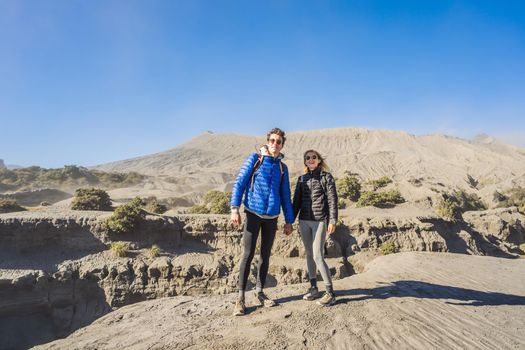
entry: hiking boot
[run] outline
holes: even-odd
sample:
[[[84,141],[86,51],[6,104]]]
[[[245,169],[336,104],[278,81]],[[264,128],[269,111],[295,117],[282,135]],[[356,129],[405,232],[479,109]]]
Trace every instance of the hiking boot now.
[[[335,304],[336,300],[335,296],[333,293],[325,292],[322,298],[317,301],[317,304],[323,306],[330,306]]]
[[[303,296],[303,300],[312,301],[318,298],[319,298],[320,295],[317,287],[310,287],[307,293]]]
[[[245,301],[243,298],[239,298],[236,303],[233,314],[235,316],[240,316],[245,315],[246,311]]]
[[[272,307],[276,305],[276,302],[273,300],[269,298],[262,292],[257,292],[256,295],[258,301],[260,305],[261,306],[268,307]]]

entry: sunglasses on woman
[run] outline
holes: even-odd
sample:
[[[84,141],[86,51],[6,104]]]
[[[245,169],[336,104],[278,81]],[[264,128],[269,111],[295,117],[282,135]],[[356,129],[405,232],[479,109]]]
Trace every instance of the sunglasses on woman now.
[[[268,140],[270,144],[272,144],[276,143],[277,145],[281,145],[282,143],[282,139],[277,139],[271,138]]]
[[[308,154],[305,158],[306,162],[307,161],[311,159],[314,160],[318,159],[317,155],[315,155],[309,156]]]

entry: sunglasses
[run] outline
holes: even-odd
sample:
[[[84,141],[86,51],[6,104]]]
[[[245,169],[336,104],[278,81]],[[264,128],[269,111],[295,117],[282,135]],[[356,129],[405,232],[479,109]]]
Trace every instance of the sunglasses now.
[[[314,160],[318,159],[317,155],[315,155],[309,156],[308,154],[305,158],[306,162],[307,161],[311,159]]]
[[[281,140],[283,139],[277,139],[271,138],[267,140],[270,142],[268,143],[272,144],[276,143],[277,145],[281,145],[283,141]]]

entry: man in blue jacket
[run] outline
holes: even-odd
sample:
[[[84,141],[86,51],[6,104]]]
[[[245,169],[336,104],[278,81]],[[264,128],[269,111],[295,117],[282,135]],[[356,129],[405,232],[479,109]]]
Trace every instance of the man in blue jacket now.
[[[244,252],[240,264],[239,280],[238,284],[239,290],[239,297],[235,306],[234,315],[245,315],[245,291],[250,271],[250,267],[254,254],[259,233],[261,231],[261,244],[260,248],[261,254],[258,265],[256,292],[257,299],[261,306],[271,307],[277,304],[263,293],[263,290],[268,270],[271,251],[277,228],[277,220],[282,206],[285,218],[284,233],[288,235],[292,232],[292,225],[294,218],[291,196],[288,170],[286,165],[282,162],[284,155],[280,152],[286,140],[285,132],[277,127],[267,133],[267,152],[253,153],[244,162],[233,186],[231,200],[231,223],[238,225],[242,224],[239,209],[243,196],[246,221],[243,234]]]

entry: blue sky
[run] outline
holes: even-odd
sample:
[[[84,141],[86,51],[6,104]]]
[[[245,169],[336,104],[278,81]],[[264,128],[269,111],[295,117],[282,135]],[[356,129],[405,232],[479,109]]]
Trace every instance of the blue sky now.
[[[205,131],[259,135],[275,125],[290,131],[338,127],[362,127],[402,130],[415,134],[443,133],[468,138],[484,132],[525,148],[525,5],[518,1],[202,1],[0,0],[0,156],[9,164],[61,167],[66,164],[93,165],[162,151],[173,147]]]

